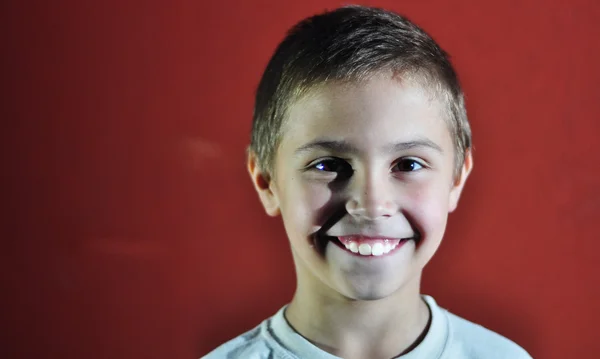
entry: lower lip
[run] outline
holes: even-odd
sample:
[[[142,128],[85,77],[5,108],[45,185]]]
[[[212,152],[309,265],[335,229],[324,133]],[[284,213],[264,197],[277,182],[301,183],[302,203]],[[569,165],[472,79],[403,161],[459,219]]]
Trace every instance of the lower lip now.
[[[407,239],[401,239],[398,244],[397,246],[387,253],[378,256],[370,255],[362,255],[359,253],[355,253],[346,248],[339,240],[331,241],[332,242],[346,252],[352,255],[363,258],[373,258],[373,259],[377,258],[381,258],[392,255],[400,249],[404,244],[410,240],[412,240],[409,238]]]

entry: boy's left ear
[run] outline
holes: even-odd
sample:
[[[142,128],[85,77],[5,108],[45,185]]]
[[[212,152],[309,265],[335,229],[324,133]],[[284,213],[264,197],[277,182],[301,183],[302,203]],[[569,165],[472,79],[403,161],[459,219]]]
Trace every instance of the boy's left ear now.
[[[473,162],[471,150],[467,149],[464,160],[463,165],[459,174],[455,179],[450,193],[449,202],[449,212],[453,212],[456,208],[461,194],[465,183],[471,171],[473,166]]]

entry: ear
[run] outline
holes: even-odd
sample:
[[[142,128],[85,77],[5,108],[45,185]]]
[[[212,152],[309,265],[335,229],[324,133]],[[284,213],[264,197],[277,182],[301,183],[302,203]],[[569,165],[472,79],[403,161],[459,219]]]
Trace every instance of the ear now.
[[[266,212],[270,216],[278,216],[280,213],[279,202],[275,194],[272,189],[274,183],[270,175],[259,167],[255,153],[248,150],[247,168],[254,186],[259,196],[259,198]]]
[[[465,156],[461,170],[457,177],[455,179],[450,193],[449,202],[449,212],[453,212],[456,208],[461,194],[467,179],[472,170],[473,164],[472,154],[470,149],[468,149],[465,154]]]

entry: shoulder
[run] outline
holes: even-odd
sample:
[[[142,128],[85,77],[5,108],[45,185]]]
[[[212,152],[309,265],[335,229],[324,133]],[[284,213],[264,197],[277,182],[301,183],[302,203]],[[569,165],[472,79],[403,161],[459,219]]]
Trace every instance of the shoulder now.
[[[269,318],[253,329],[221,345],[200,359],[236,359],[240,358],[249,359],[295,359],[280,350],[279,346],[275,339],[271,336],[269,328],[271,319]]]
[[[464,354],[465,358],[471,358],[502,359],[506,358],[515,359],[531,359],[531,356],[521,347],[507,338],[486,328],[446,311],[448,318],[448,322],[450,334],[450,345],[454,351],[458,351]]]

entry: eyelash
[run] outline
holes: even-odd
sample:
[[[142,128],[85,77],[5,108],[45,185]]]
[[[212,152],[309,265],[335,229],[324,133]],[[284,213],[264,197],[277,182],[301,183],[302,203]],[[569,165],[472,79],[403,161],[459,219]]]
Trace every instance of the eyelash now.
[[[354,171],[348,162],[342,159],[336,158],[325,158],[327,159],[322,159],[316,162],[309,166],[309,169],[315,170],[319,172],[333,172],[340,173],[345,169],[349,172],[354,172]],[[333,165],[338,170],[334,169],[329,170],[323,169],[319,169],[317,166],[327,164]],[[345,167],[347,168],[339,168],[341,167]]]
[[[398,171],[403,172],[415,172],[423,169],[427,167],[421,162],[415,159],[411,158],[404,158],[397,162],[394,166],[394,168],[396,168],[401,164],[405,164],[410,163],[410,164],[419,166],[420,168],[407,171],[401,170]]]
[[[345,160],[337,158],[326,158],[313,163],[307,168],[320,172],[334,172],[338,173],[342,171],[341,166],[348,167],[349,172],[354,172],[351,166]],[[412,170],[398,170],[393,172],[416,172],[426,168],[426,165],[420,161],[412,158],[403,158],[394,164],[393,168],[398,168],[399,165],[403,164],[407,164],[416,165],[420,167]],[[316,167],[327,163],[331,164],[338,169],[329,169],[331,170],[321,169]]]

